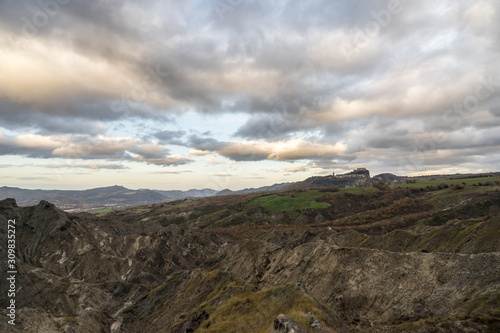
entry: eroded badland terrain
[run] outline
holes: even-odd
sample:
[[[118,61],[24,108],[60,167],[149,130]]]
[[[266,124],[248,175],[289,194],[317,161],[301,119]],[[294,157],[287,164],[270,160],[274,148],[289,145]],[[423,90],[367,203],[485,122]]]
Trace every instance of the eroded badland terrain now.
[[[68,214],[45,200],[34,206],[19,207],[14,199],[0,200],[2,286],[0,332],[345,332],[500,332],[500,204],[499,177],[429,180],[389,185],[385,182],[366,182],[360,187],[343,188],[310,184],[272,193],[255,193],[187,199],[133,207],[102,214],[80,213]],[[17,257],[16,326],[8,325],[7,306],[7,226],[8,219],[16,220]]]

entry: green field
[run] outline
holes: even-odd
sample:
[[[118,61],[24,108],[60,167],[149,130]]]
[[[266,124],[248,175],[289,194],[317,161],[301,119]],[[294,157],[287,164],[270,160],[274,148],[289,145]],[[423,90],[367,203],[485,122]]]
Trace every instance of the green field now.
[[[161,207],[156,209],[156,213],[169,211],[178,208],[184,208],[189,206],[195,204],[195,202],[186,202],[184,203],[180,203],[172,205],[169,205],[165,207]]]
[[[259,204],[263,207],[270,211],[285,211],[305,209],[311,209],[326,208],[330,206],[330,204],[322,202],[317,202],[315,199],[323,195],[324,194],[316,190],[312,190],[308,191],[302,192],[297,193],[295,197],[288,196],[270,195],[263,196],[255,199],[249,202],[247,206],[252,207]]]
[[[482,177],[478,178],[456,179],[441,180],[412,183],[408,184],[404,183],[402,184],[392,185],[392,187],[409,188],[424,188],[428,186],[436,186],[441,184],[445,184],[449,185],[465,183],[466,186],[471,186],[474,184],[491,182],[493,183],[500,180],[500,177]]]
[[[353,194],[369,194],[380,190],[376,189],[378,188],[370,187],[347,187],[345,188],[340,188],[339,191],[340,192],[348,193]]]
[[[102,215],[110,213],[114,211],[127,209],[127,207],[117,207],[115,208],[106,208],[96,211],[91,212],[94,214],[101,215]]]
[[[105,208],[107,209],[103,209],[96,211],[92,212],[95,214],[104,214],[109,213],[113,211],[113,209],[109,208]]]

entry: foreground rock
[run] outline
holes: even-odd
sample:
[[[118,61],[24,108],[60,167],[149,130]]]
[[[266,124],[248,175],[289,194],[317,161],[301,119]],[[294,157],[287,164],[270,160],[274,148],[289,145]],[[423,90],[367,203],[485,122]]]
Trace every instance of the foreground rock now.
[[[280,314],[274,321],[272,333],[305,333],[305,329],[302,327],[292,319],[284,314]]]

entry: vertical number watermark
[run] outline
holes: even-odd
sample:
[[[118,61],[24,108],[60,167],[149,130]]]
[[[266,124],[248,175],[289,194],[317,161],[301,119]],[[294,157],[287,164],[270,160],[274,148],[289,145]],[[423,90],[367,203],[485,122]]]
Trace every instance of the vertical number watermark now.
[[[7,308],[8,323],[15,326],[16,314],[16,284],[17,268],[15,259],[16,253],[16,223],[15,219],[11,219],[13,220],[8,220],[7,227],[7,277],[8,293],[7,295],[9,300]]]

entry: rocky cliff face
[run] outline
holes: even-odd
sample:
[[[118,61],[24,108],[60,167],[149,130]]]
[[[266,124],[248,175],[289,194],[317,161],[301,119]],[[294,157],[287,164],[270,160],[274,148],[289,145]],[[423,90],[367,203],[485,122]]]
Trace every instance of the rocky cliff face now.
[[[43,201],[38,206],[19,208],[13,200],[0,201],[1,245],[1,264],[6,268],[6,227],[8,219],[16,219],[18,282],[19,289],[16,296],[19,319],[15,329],[47,332],[73,330],[84,332],[108,332],[120,309],[137,295],[153,288],[164,281],[165,277],[177,271],[200,266],[213,260],[221,243],[218,238],[183,230],[174,225],[167,228],[144,220],[128,224],[118,220],[100,219],[86,213],[71,215],[59,210],[53,205]],[[0,301],[4,310],[8,300],[6,291],[2,290]],[[40,312],[45,320],[39,321],[33,312]],[[0,278],[5,282],[6,274],[2,269]],[[12,329],[10,325],[0,327]]]
[[[157,221],[145,218],[134,220],[112,216],[100,218],[85,213],[68,214],[43,201],[32,207],[18,207],[14,200],[2,200],[0,204],[0,264],[6,268],[6,225],[8,219],[16,219],[18,279],[17,302],[17,324],[14,328],[4,320],[0,321],[0,330],[7,332],[269,332],[445,332],[453,331],[490,332],[497,330],[500,305],[500,256],[497,236],[489,246],[482,247],[478,241],[498,230],[498,216],[474,221],[458,221],[439,227],[398,231],[382,236],[369,236],[353,231],[337,232],[327,229],[314,233],[267,231],[248,239],[230,240],[203,230],[182,228],[174,224],[164,227]],[[7,294],[3,282],[0,297],[2,317],[6,318]],[[6,272],[2,269],[0,279],[6,281]]]
[[[355,248],[339,248],[327,240],[316,240],[291,248],[282,247],[264,242],[260,242],[232,248],[230,253],[224,261],[240,279],[267,287],[293,280],[301,280],[311,294],[327,304],[340,316],[342,321],[352,327],[368,327],[385,323],[412,322],[427,318],[465,315],[468,309],[498,293],[499,287],[497,278],[500,274],[500,257],[498,253],[477,254],[473,255],[438,253],[399,253],[376,250]],[[484,278],[493,283],[484,288]],[[234,261],[228,258],[239,258]]]

